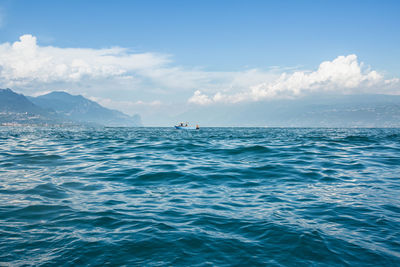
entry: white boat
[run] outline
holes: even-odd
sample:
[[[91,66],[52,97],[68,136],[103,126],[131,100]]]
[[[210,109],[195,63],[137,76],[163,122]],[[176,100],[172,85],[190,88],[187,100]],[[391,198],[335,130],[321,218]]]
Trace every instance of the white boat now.
[[[176,128],[174,129],[185,130],[199,130],[200,128],[197,124],[194,128],[194,126],[189,126],[188,123],[180,123],[180,124],[173,126]]]

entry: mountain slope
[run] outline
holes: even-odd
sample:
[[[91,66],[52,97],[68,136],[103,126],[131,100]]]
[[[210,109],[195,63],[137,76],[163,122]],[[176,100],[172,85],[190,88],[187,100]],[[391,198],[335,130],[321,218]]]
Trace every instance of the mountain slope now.
[[[10,124],[8,123],[17,124],[53,124],[60,123],[62,120],[53,112],[49,110],[46,110],[34,104],[25,97],[24,95],[15,93],[10,89],[0,89],[0,124]]]
[[[27,99],[24,95],[15,93],[10,89],[6,88],[8,89],[0,89],[0,111],[5,112],[26,113],[24,112],[35,114],[43,114],[47,112],[41,108],[37,106]]]
[[[71,95],[65,92],[50,92],[52,93],[36,97],[28,97],[36,105],[49,110],[54,110],[59,115],[77,122],[95,123],[106,126],[141,126],[140,115],[130,116],[116,110],[108,109],[80,95]]]

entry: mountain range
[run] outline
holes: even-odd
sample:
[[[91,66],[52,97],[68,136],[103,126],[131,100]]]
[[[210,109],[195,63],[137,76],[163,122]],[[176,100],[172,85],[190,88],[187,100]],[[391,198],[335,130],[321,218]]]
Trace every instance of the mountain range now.
[[[130,116],[119,111],[106,108],[97,103],[86,98],[80,95],[72,95],[65,92],[54,92],[36,97],[25,96],[21,94],[16,93],[10,89],[0,89],[0,125],[19,124],[52,125],[69,124],[107,126],[141,126],[141,119],[139,115]]]

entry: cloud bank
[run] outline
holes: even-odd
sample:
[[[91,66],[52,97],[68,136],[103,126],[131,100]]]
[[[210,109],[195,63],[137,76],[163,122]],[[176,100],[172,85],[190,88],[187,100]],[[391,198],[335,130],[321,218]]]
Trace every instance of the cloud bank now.
[[[23,85],[31,83],[76,82],[85,79],[93,79],[117,77],[133,78],[130,72],[155,68],[168,62],[168,57],[151,53],[133,54],[129,54],[127,50],[122,48],[98,49],[69,48],[45,47],[38,46],[36,37],[29,35],[22,35],[20,40],[12,44],[6,43],[0,45],[0,73],[1,81],[9,86],[19,85]]]
[[[304,95],[308,93],[314,93],[329,92],[349,94],[354,93],[393,93],[394,88],[399,85],[399,79],[384,79],[383,75],[374,70],[366,69],[363,63],[359,63],[356,55],[352,54],[347,56],[339,56],[332,61],[326,61],[321,63],[316,71],[296,71],[293,73],[282,73],[277,79],[270,81],[254,85],[238,93],[230,94],[218,92],[211,96],[204,94],[199,90],[195,91],[192,97],[189,98],[188,102],[203,105],[221,102],[235,103],[245,101],[256,101],[275,98],[291,98]]]

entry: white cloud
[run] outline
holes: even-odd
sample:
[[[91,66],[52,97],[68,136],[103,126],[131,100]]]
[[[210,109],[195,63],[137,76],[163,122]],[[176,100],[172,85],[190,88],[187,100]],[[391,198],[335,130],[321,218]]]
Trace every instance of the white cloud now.
[[[193,103],[203,105],[210,104],[212,101],[208,96],[201,93],[202,92],[198,90],[196,91],[195,91],[193,96],[188,100],[189,103]]]
[[[34,83],[71,82],[76,82],[86,79],[99,79],[121,77],[130,78],[135,71],[144,70],[157,67],[167,63],[169,61],[167,56],[150,53],[132,54],[123,48],[97,49],[67,48],[59,48],[50,46],[44,47],[39,46],[35,37],[31,35],[22,35],[20,40],[13,43],[5,43],[0,45],[0,72],[1,82],[9,87],[18,86]]]
[[[399,83],[399,79],[385,80],[381,74],[374,70],[364,68],[364,64],[358,62],[356,54],[355,55],[340,56],[332,61],[326,61],[321,63],[316,71],[296,71],[292,73],[283,73],[276,79],[251,86],[237,93],[223,93],[219,92],[215,93],[213,97],[202,94],[198,91],[187,101],[203,105],[220,102],[224,102],[235,103],[245,101],[255,101],[273,98],[291,98],[309,93],[322,92],[351,93],[363,92],[388,93],[392,86]]]
[[[358,63],[356,55],[350,55],[346,56],[340,56],[332,61],[326,61],[321,63],[316,71],[309,72],[305,71],[297,71],[291,74],[284,73],[274,83],[263,83],[251,88],[251,96],[256,99],[265,98],[283,95],[286,96],[295,96],[306,92],[323,91],[335,91],[350,92],[355,88],[362,86],[369,87],[381,82],[383,77],[375,71],[366,70],[362,70],[363,63]]]

